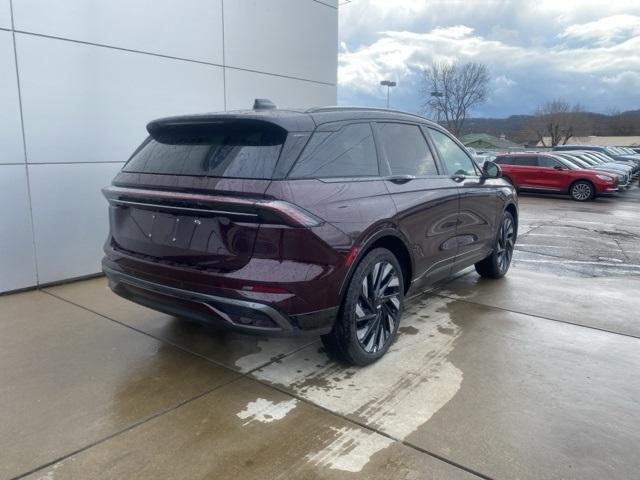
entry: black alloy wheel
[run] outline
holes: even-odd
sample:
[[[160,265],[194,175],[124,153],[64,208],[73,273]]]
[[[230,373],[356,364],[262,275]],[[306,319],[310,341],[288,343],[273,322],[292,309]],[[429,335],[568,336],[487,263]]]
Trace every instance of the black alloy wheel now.
[[[395,339],[402,314],[404,302],[404,281],[402,269],[395,255],[386,248],[376,248],[365,255],[357,266],[351,278],[341,306],[339,315],[330,333],[322,336],[322,341],[328,354],[336,359],[350,364],[363,366],[373,363],[384,355]]]
[[[398,274],[393,265],[386,261],[381,261],[371,266],[362,282],[359,297],[355,305],[355,317],[357,338],[364,351],[368,353],[374,353],[383,349],[391,337],[399,320],[400,312],[400,282]]]

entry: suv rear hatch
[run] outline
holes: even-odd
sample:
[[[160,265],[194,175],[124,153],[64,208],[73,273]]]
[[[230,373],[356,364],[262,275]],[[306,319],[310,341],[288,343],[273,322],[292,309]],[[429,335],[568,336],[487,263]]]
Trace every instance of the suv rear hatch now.
[[[150,136],[136,151],[111,185],[103,190],[109,204],[111,247],[129,255],[161,263],[217,271],[235,270],[244,266],[251,258],[260,223],[271,222],[299,225],[315,220],[279,201],[265,199],[264,193],[269,185],[288,134],[287,130],[277,124],[255,119],[218,116],[213,118],[184,117],[181,121],[156,121],[148,125]]]

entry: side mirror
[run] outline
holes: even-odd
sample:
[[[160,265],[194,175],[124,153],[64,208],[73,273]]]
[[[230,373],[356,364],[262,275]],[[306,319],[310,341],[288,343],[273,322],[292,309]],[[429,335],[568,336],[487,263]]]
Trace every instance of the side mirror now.
[[[492,161],[488,160],[484,162],[482,167],[483,177],[486,178],[501,178],[502,174],[501,170],[498,164],[497,164]]]
[[[563,167],[559,165],[555,165],[553,168],[556,170],[562,171],[563,169],[564,171],[564,167]]]

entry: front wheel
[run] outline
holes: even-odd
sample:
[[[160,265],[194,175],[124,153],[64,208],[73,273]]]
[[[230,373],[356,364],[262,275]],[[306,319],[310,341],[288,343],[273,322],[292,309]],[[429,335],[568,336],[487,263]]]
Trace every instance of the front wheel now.
[[[510,266],[516,239],[516,231],[514,218],[511,213],[505,211],[499,228],[493,251],[487,258],[475,264],[475,268],[478,274],[483,277],[495,279],[504,277]]]
[[[571,186],[570,190],[570,194],[573,199],[577,201],[585,201],[592,200],[595,196],[595,190],[593,186],[590,182],[584,181],[577,181]]]
[[[401,269],[395,256],[387,249],[379,248],[371,251],[359,263],[351,279],[342,304],[339,315],[330,334],[322,336],[322,341],[329,354],[337,359],[351,364],[363,366],[374,362],[384,355],[394,341],[402,313],[404,298],[404,282]]]

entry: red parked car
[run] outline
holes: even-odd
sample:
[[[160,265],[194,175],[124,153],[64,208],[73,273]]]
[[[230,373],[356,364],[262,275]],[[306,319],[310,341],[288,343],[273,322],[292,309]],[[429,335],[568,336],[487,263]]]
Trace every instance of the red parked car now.
[[[499,164],[503,173],[503,177],[515,186],[518,190],[527,191],[569,194],[575,201],[586,201],[594,199],[597,195],[612,194],[618,190],[617,182],[614,176],[601,171],[582,169],[552,154],[532,152],[524,152],[501,155],[496,158],[495,163]]]

